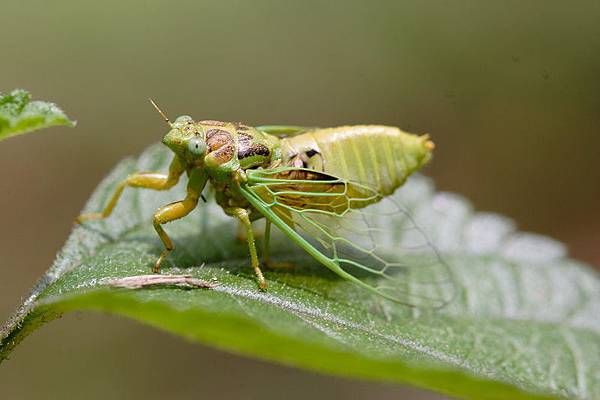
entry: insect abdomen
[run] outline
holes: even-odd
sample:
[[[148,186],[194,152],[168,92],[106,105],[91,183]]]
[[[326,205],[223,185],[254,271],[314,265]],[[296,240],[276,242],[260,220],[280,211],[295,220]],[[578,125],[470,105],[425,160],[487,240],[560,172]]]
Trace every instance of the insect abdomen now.
[[[375,125],[357,125],[315,130],[295,137],[284,139],[281,144],[285,155],[301,154],[305,161],[307,167],[314,168],[339,177],[364,184],[378,190],[382,196],[391,194],[395,189],[403,184],[410,174],[416,171],[430,159],[433,145],[426,135],[418,136],[404,132],[395,127]]]

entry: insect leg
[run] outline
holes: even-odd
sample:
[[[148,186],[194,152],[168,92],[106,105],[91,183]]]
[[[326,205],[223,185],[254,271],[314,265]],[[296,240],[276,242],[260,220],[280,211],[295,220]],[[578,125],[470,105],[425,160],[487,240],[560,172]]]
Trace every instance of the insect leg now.
[[[185,216],[191,212],[197,205],[203,189],[207,180],[206,172],[200,169],[196,169],[191,173],[187,188],[187,195],[185,199],[180,201],[171,203],[158,209],[153,218],[153,225],[165,247],[165,248],[157,260],[152,271],[156,273],[160,271],[161,264],[166,257],[173,251],[174,245],[171,239],[162,227],[162,225]]]
[[[253,229],[247,210],[240,208],[232,208],[224,211],[228,214],[234,216],[238,218],[245,228],[246,232],[246,237],[249,249],[251,261],[251,264],[254,270],[258,280],[260,289],[266,289],[266,282],[259,266]]]
[[[173,251],[174,245],[172,241],[161,225],[183,217],[190,213],[196,206],[198,202],[198,198],[193,198],[189,196],[183,200],[169,204],[158,209],[153,218],[153,225],[165,247],[165,248],[158,259],[153,269],[153,272],[159,272],[161,264],[166,257]]]
[[[110,201],[102,212],[96,213],[82,214],[76,218],[76,222],[79,223],[89,220],[94,220],[106,218],[111,214],[119,199],[123,191],[127,187],[145,188],[157,190],[166,190],[176,185],[181,175],[184,171],[184,167],[181,163],[178,157],[175,157],[171,163],[168,175],[157,173],[142,172],[130,175],[118,185]]]
[[[244,224],[240,221],[236,229],[236,239],[241,242],[245,242],[247,241],[246,228]],[[254,235],[255,237],[259,237],[264,233],[258,230],[254,230]]]

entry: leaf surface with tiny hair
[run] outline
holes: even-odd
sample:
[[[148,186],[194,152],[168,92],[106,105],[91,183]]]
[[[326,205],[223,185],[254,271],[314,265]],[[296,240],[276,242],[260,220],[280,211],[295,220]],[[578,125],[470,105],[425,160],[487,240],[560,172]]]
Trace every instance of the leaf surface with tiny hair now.
[[[151,267],[162,248],[152,228],[151,215],[157,207],[179,198],[185,190],[184,182],[169,192],[128,190],[110,218],[75,228],[54,264],[0,333],[0,358],[4,359],[33,330],[64,313],[79,310],[120,314],[216,348],[317,371],[350,377],[414,385],[458,397],[474,399],[600,398],[600,286],[598,275],[591,268],[566,256],[564,246],[546,237],[518,232],[510,221],[494,214],[476,213],[465,199],[453,194],[435,192],[429,179],[414,175],[398,193],[451,266],[462,289],[456,299],[439,311],[403,307],[366,292],[328,271],[280,235],[273,233],[273,262],[294,262],[295,269],[265,270],[268,291],[259,291],[248,261],[246,245],[235,238],[235,220],[226,216],[211,198],[187,217],[167,226],[178,247],[164,267],[161,284],[144,287]],[[86,206],[87,211],[101,209],[119,181],[135,170],[166,170],[170,159],[168,150],[153,145],[137,160],[129,159],[121,163],[99,186]],[[169,284],[169,275],[177,275],[175,283],[207,282],[206,288],[182,288]],[[132,282],[137,289],[112,288],[109,282]],[[205,360],[197,360],[196,368],[202,368]]]

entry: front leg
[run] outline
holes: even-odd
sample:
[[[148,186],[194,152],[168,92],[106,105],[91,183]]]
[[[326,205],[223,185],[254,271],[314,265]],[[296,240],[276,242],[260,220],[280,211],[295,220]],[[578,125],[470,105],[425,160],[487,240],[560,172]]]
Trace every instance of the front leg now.
[[[196,206],[198,202],[198,198],[193,198],[188,196],[184,200],[172,203],[162,207],[154,214],[153,225],[165,247],[165,248],[156,262],[153,268],[153,272],[157,273],[160,272],[161,262],[174,250],[174,245],[172,241],[161,225],[183,217],[190,213]]]
[[[94,220],[103,219],[107,217],[111,214],[119,199],[123,191],[127,187],[145,188],[157,190],[166,190],[176,185],[185,168],[179,158],[175,157],[170,165],[168,175],[157,173],[135,173],[129,176],[118,185],[110,201],[102,212],[85,214],[80,215],[76,219],[77,224],[89,220]]]
[[[206,172],[200,169],[196,169],[191,172],[187,188],[187,195],[184,200],[171,203],[158,209],[153,218],[153,225],[165,247],[155,264],[152,271],[156,273],[160,272],[161,262],[174,250],[174,244],[161,225],[183,217],[189,214],[197,205],[203,189],[207,180],[207,176]]]

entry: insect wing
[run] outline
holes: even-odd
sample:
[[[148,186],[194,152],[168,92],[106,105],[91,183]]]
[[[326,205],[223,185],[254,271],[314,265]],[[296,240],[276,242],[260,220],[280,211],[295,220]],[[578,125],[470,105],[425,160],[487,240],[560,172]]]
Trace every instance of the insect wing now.
[[[248,171],[248,183],[244,189],[245,195],[252,204],[316,259],[339,275],[394,301],[415,307],[436,308],[446,305],[454,296],[455,286],[450,267],[442,258],[423,230],[418,226],[408,209],[402,205],[396,196],[382,196],[375,190],[365,185],[344,180],[337,177],[302,168],[283,167],[278,169]]]

